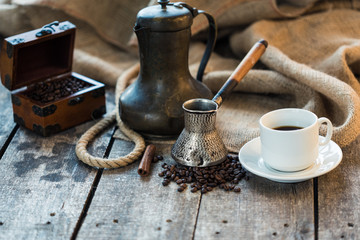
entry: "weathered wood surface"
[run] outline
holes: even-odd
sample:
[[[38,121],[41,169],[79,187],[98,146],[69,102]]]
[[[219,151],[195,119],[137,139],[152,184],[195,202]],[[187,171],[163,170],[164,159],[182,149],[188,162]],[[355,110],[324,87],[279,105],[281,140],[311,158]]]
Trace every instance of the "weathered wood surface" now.
[[[360,136],[352,144],[342,149],[344,154],[344,158],[339,166],[331,172],[323,176],[319,177],[318,181],[319,229],[318,231],[319,239],[360,239]]]
[[[359,221],[360,179],[360,137],[348,147],[343,148],[344,158],[341,164],[333,171],[316,179],[294,184],[276,183],[251,174],[248,181],[242,180],[239,185],[242,193],[226,192],[218,188],[206,194],[192,193],[188,189],[181,193],[177,192],[177,185],[173,183],[166,187],[162,186],[162,179],[156,175],[161,171],[161,162],[152,165],[151,175],[143,178],[137,174],[138,161],[124,168],[113,170],[99,170],[89,167],[77,160],[74,151],[76,142],[84,131],[95,123],[89,122],[47,138],[40,137],[29,131],[22,128],[16,129],[12,121],[12,114],[2,114],[11,111],[10,100],[5,97],[9,93],[4,88],[0,88],[0,100],[4,100],[0,106],[1,123],[0,129],[6,129],[0,139],[2,146],[6,142],[10,133],[15,132],[0,160],[0,239],[360,239]],[[104,155],[106,151],[110,151],[110,158],[128,153],[133,146],[132,143],[117,139],[111,142],[112,127],[90,147],[91,151],[98,156]],[[157,154],[164,156],[167,163],[174,163],[170,156],[171,144],[157,144]],[[108,112],[113,108],[113,94],[108,96]]]
[[[241,193],[228,192],[218,189],[202,196],[201,203],[195,237],[195,239],[270,239],[274,238],[281,239],[314,239],[313,198],[313,188],[312,181],[307,181],[302,183],[290,184],[276,183],[250,174],[250,180],[239,182],[242,190]]]
[[[82,211],[95,177],[97,170],[87,166],[78,160],[74,151],[76,142],[84,131],[94,124],[94,122],[87,123],[47,138],[41,137],[24,128],[19,128],[6,150],[0,162],[0,239],[70,239],[73,233]],[[105,152],[111,136],[111,130],[89,147],[90,151],[102,156]]]
[[[4,150],[5,150],[6,146],[4,146],[6,142],[9,138],[13,129],[14,129],[16,125],[13,121],[13,114],[11,100],[11,95],[9,91],[2,85],[0,83],[0,157]]]
[[[200,201],[200,193],[192,193],[188,190],[181,193],[177,192],[178,184],[172,183],[165,187],[161,183],[163,179],[156,175],[162,170],[161,165],[164,161],[170,164],[175,164],[169,155],[171,145],[157,145],[157,155],[165,155],[165,160],[152,164],[151,173],[148,177],[140,177],[137,172],[139,161],[121,169],[104,171],[88,213],[79,234],[79,239],[97,239],[101,238],[106,239],[192,239],[195,228],[196,218]],[[112,148],[110,156],[113,157],[126,154],[133,145],[117,139]]]

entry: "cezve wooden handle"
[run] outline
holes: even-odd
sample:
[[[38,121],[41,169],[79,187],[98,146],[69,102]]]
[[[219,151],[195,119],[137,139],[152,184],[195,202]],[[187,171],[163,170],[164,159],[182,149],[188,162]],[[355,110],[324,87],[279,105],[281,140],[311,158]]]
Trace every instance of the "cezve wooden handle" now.
[[[212,100],[218,104],[219,107],[222,104],[223,100],[244,77],[260,58],[263,54],[267,48],[268,44],[266,40],[260,40],[253,46],[244,58],[240,63],[232,74]]]

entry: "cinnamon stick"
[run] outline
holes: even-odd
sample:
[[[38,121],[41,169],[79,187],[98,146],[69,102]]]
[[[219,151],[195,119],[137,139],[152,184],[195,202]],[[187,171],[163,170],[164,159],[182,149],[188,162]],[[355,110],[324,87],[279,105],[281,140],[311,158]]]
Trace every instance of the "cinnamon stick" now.
[[[141,176],[147,176],[150,172],[150,167],[154,157],[156,149],[155,145],[151,144],[146,147],[146,148],[138,168],[138,174]]]

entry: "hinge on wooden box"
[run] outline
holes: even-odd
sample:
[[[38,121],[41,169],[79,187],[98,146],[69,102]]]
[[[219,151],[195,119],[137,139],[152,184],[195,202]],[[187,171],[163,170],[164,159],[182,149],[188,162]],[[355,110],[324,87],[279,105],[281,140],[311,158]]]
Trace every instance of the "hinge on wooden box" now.
[[[13,45],[20,44],[20,43],[24,43],[25,41],[25,39],[23,38],[14,38],[16,39],[9,40],[7,43],[6,51],[9,59],[12,58],[13,54]]]
[[[53,27],[53,26],[57,26],[59,25],[59,21],[55,21],[53,22],[43,26],[41,30],[40,31],[36,33],[36,37],[40,37],[45,36],[51,34],[56,31]]]

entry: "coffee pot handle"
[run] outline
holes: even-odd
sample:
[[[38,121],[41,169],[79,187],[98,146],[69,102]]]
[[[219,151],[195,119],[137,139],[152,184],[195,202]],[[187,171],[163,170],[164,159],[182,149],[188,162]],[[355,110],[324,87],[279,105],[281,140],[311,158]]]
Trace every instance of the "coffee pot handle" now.
[[[175,5],[173,6],[181,6],[187,8],[192,14],[194,18],[200,14],[204,14],[206,17],[209,23],[208,37],[207,44],[206,48],[199,67],[196,79],[201,82],[203,77],[204,71],[208,62],[215,45],[217,37],[217,25],[215,20],[213,16],[206,12],[202,10],[198,10],[194,8],[186,3],[182,2],[178,2],[173,4]]]
[[[208,62],[215,45],[217,37],[217,25],[213,16],[208,13],[204,12],[206,11],[199,10],[198,13],[200,14],[204,14],[206,17],[209,23],[208,37],[207,44],[206,48],[199,67],[196,79],[201,82],[203,77],[204,71]]]

